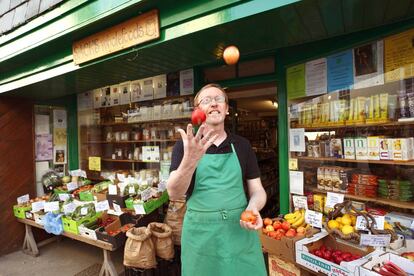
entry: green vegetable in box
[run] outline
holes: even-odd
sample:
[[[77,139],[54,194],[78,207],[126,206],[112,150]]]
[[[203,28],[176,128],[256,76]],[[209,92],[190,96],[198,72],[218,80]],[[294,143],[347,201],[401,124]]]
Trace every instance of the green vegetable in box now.
[[[108,189],[109,184],[113,183],[110,181],[104,181],[99,183],[98,183],[94,185],[94,187],[90,190],[94,193],[98,193]]]
[[[69,217],[73,220],[78,220],[86,216],[92,216],[96,214],[95,205],[92,203],[91,203],[83,205],[79,206],[78,205],[72,214],[67,217]]]
[[[131,183],[127,185],[126,185],[124,189],[123,194],[126,195],[133,196],[137,194],[137,193],[140,189],[140,185],[137,183]]]

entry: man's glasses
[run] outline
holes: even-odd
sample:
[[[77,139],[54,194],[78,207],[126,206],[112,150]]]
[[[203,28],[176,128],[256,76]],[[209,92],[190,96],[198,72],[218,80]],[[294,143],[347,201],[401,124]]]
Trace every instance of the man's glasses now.
[[[199,101],[199,105],[207,105],[211,104],[212,100],[214,99],[216,103],[224,103],[225,101],[225,96],[221,95],[219,95],[217,96],[213,98],[214,97],[208,97],[210,96],[205,97]]]

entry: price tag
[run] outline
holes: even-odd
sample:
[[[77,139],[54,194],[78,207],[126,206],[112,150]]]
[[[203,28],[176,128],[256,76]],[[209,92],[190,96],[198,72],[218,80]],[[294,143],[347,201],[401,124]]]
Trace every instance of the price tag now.
[[[290,158],[289,161],[289,170],[298,170],[298,159],[292,158]]]
[[[80,212],[82,216],[86,216],[88,213],[88,208],[86,207],[82,207],[81,210],[81,212]]]
[[[135,194],[136,193],[135,190],[134,186],[130,186],[129,189],[129,194]]]
[[[70,191],[74,190],[78,188],[78,184],[75,182],[71,182],[67,184],[67,188],[69,192]]]
[[[113,203],[113,208],[116,213],[122,213],[122,211],[120,205],[119,205],[115,203]]]
[[[64,201],[65,201],[70,198],[70,194],[69,194],[63,193],[65,194],[59,194],[58,197],[59,195],[59,200]]]
[[[30,198],[29,199],[29,194],[26,194],[17,198],[17,203],[19,204],[23,204],[27,202],[29,202]]]
[[[78,169],[79,170],[73,170],[68,173],[72,176],[75,176],[87,178],[86,172],[82,170]]]
[[[76,204],[72,202],[70,203],[69,203],[63,206],[64,212],[66,215],[69,214],[73,213],[76,208]]]
[[[146,201],[152,197],[151,190],[151,188],[147,188],[147,189],[141,192],[141,200]]]
[[[319,212],[317,212],[310,210],[306,210],[305,215],[305,222],[309,224],[314,227],[318,228],[322,228],[322,220],[323,214]]]
[[[117,195],[117,186],[115,185],[109,184],[108,187],[108,194],[111,195]]]
[[[54,201],[52,202],[45,202],[44,205],[44,210],[45,212],[49,212],[58,211],[59,209],[59,201]]]
[[[326,207],[330,208],[334,208],[335,204],[340,203],[342,203],[344,200],[344,194],[335,193],[329,192],[327,192],[327,199],[325,205]]]
[[[159,181],[158,187],[158,191],[160,192],[164,192],[166,189],[166,181],[161,181],[160,183]]]
[[[143,146],[142,149],[142,160],[145,162],[159,162],[160,160],[160,155],[159,146]]]
[[[303,196],[293,195],[293,202],[294,208],[303,209],[308,209],[307,201],[307,197],[305,196]]]
[[[374,218],[376,223],[374,227],[374,229],[380,230],[384,230],[385,218],[384,216],[379,216],[373,215]],[[367,228],[367,224],[366,219],[362,216],[358,216],[356,222],[356,229],[359,230],[368,230]],[[371,220],[372,219],[368,218],[370,221],[371,223]]]
[[[37,212],[44,209],[44,205],[45,201],[36,201],[38,202],[34,202],[31,204],[32,208],[32,212]]]
[[[125,177],[124,174],[117,174],[117,177],[120,182],[124,182],[125,181]]]
[[[109,209],[109,204],[108,200],[103,200],[105,201],[96,202],[95,204],[95,208],[96,212],[101,212]]]
[[[135,213],[138,214],[146,214],[143,204],[136,204],[132,205],[134,206]]]
[[[385,235],[377,235],[361,234],[360,243],[360,245],[365,246],[381,247],[385,247],[389,245],[390,243],[391,237],[389,234]]]

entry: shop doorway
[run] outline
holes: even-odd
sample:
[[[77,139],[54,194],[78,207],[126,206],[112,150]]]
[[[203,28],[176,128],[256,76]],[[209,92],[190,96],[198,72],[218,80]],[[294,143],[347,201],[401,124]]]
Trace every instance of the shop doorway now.
[[[261,213],[262,217],[274,217],[279,212],[279,168],[278,163],[277,116],[278,112],[277,91],[276,86],[273,82],[272,84],[265,84],[232,88],[227,89],[229,98],[230,114],[226,123],[226,126],[229,131],[244,137],[249,140],[256,154],[261,174],[262,183],[267,195],[267,202]]]

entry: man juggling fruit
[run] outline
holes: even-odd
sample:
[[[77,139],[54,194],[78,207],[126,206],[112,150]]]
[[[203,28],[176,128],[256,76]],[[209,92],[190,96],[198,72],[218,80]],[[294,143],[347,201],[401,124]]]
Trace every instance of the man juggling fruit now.
[[[239,136],[226,132],[224,128],[224,122],[229,109],[227,96],[225,92],[219,85],[210,84],[203,87],[195,97],[194,102],[196,110],[192,117],[193,124],[200,125],[194,136],[192,124],[187,125],[187,131],[179,130],[182,140],[176,143],[173,152],[169,177],[167,185],[168,193],[171,199],[179,199],[187,195],[187,210],[184,218],[181,239],[181,251],[182,275],[187,276],[255,275],[256,276],[267,275],[259,238],[256,230],[261,229],[263,222],[259,212],[266,203],[266,195],[260,179],[260,173],[255,154],[248,140]],[[246,194],[250,197],[247,201]]]

